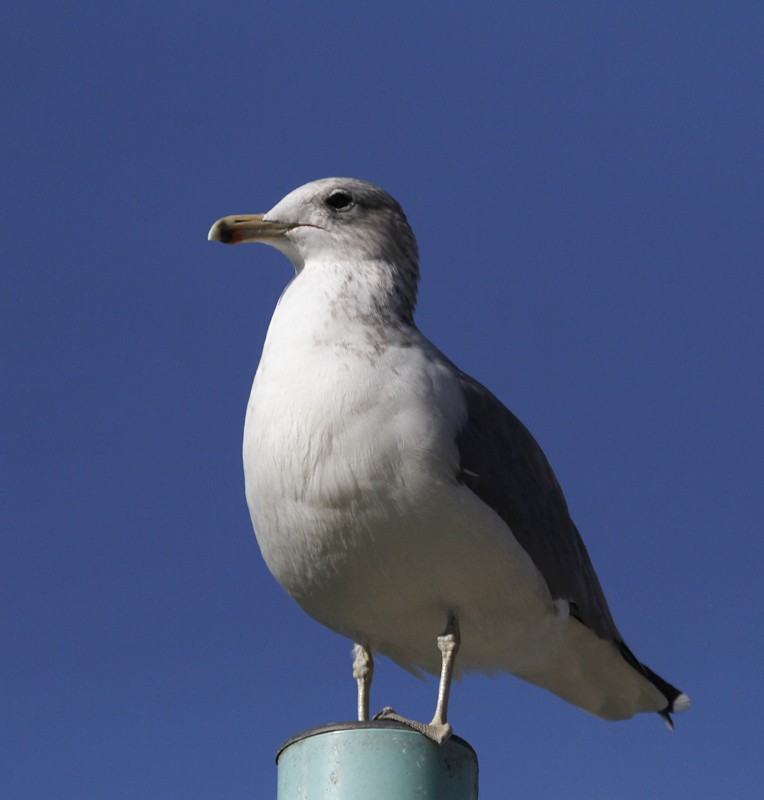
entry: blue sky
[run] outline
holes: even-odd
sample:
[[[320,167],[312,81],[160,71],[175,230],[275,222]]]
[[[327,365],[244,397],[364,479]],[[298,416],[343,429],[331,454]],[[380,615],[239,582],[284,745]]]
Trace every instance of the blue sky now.
[[[244,408],[272,309],[292,270],[282,255],[263,247],[223,248],[205,241],[210,223],[226,213],[266,211],[291,189],[311,179],[343,174],[377,182],[398,197],[417,233],[423,259],[418,324],[456,363],[490,387],[534,432],[555,468],[625,637],[640,658],[692,695],[694,706],[670,735],[654,714],[616,725],[602,722],[511,676],[467,677],[453,691],[451,721],[479,752],[482,797],[759,797],[761,789],[762,537],[762,335],[764,228],[764,11],[759,3],[487,3],[468,9],[462,4],[186,3],[141,4],[9,2],[0,11],[0,74],[2,177],[0,352],[2,356],[2,556],[0,560],[0,795],[8,800],[275,797],[274,752],[282,741],[303,729],[352,716],[355,702],[348,642],[311,621],[276,585],[260,558],[244,501],[240,452]],[[371,701],[423,719],[431,714],[436,689],[381,659]]]

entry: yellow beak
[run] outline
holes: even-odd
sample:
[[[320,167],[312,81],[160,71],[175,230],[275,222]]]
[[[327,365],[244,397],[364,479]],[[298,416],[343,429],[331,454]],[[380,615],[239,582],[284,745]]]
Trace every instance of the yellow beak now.
[[[253,215],[233,215],[224,217],[216,221],[212,226],[208,234],[208,240],[229,244],[235,244],[243,242],[256,242],[277,239],[296,226],[295,224],[264,220],[262,213]]]

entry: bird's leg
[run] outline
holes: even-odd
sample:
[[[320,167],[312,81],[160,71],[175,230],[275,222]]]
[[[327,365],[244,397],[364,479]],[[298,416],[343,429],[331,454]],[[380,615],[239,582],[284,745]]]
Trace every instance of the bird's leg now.
[[[447,721],[447,714],[450,690],[456,656],[461,640],[458,618],[454,613],[450,613],[445,631],[438,638],[438,647],[441,652],[442,662],[437,704],[434,716],[430,724],[426,724],[408,719],[399,715],[390,707],[385,708],[373,719],[388,719],[400,722],[430,738],[437,743],[441,744],[449,739],[452,733],[452,727]]]
[[[455,614],[451,613],[444,633],[438,637],[438,646],[442,656],[442,663],[437,703],[435,713],[429,726],[434,729],[443,729],[444,734],[447,730],[444,740],[451,734],[451,727],[447,720],[447,716],[451,684],[456,657],[461,641],[460,631],[458,619]]]
[[[353,650],[354,659],[353,664],[353,675],[357,682],[358,690],[358,721],[368,721],[369,717],[369,697],[374,665],[371,651],[364,645],[355,643]]]

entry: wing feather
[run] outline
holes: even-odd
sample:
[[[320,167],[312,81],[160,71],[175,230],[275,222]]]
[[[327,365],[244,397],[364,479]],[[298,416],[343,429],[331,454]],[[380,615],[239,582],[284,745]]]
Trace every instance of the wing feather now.
[[[475,380],[459,372],[467,410],[467,419],[457,437],[462,481],[504,520],[543,576],[554,599],[564,599],[570,602],[571,613],[600,637],[620,644],[623,640],[616,627],[585,546],[570,516],[562,490],[542,450],[525,426],[492,394]]]

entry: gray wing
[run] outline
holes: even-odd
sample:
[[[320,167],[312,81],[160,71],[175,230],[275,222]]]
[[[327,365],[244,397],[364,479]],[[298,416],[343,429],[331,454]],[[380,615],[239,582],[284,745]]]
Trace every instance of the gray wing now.
[[[461,470],[461,480],[502,518],[545,579],[553,598],[569,600],[572,614],[602,638],[622,644],[622,639],[613,620],[599,582],[583,542],[569,514],[563,493],[551,468],[540,447],[526,428],[497,398],[475,380],[459,372],[469,417],[457,436]]]

